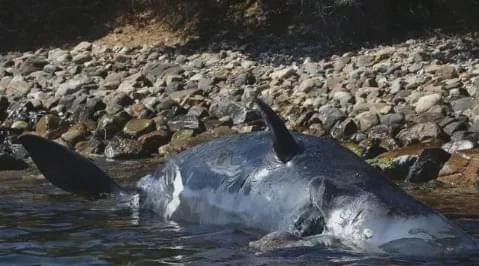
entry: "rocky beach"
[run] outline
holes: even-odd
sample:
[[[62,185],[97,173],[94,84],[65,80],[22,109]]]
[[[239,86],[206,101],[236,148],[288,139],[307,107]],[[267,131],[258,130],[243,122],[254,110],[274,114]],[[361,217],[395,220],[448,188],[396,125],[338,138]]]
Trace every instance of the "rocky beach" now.
[[[270,49],[256,49],[254,45],[232,46],[216,46],[201,50],[183,49],[162,45],[107,45],[100,42],[81,42],[69,48],[40,49],[23,52],[6,52],[0,55],[0,108],[2,147],[0,167],[5,170],[27,168],[26,154],[16,142],[16,136],[26,131],[57,141],[87,156],[103,156],[109,159],[127,159],[151,157],[163,158],[191,146],[216,137],[265,129],[251,101],[257,96],[270,104],[286,121],[288,127],[299,132],[336,139],[374,165],[401,179],[411,172],[417,157],[436,170],[437,175],[430,177],[420,175],[409,180],[420,182],[436,179],[448,185],[474,188],[479,185],[479,168],[476,149],[479,138],[479,110],[477,106],[479,90],[479,36],[475,34],[464,34],[454,36],[421,38],[322,55],[320,46],[298,42],[293,53],[272,44]],[[419,156],[425,147],[433,148],[429,155]],[[441,156],[441,151],[447,151],[450,156]],[[428,161],[439,161],[432,167]]]

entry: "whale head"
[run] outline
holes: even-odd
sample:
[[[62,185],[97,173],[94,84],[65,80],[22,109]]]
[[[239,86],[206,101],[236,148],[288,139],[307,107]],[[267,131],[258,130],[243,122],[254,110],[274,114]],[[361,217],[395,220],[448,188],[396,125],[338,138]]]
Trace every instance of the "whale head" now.
[[[282,125],[281,121],[267,105],[259,101],[260,109],[272,135],[273,145],[273,152],[277,157],[274,176],[288,176],[289,180],[308,180],[311,205],[314,209],[313,213],[320,213],[322,229],[314,231],[331,236],[352,248],[364,252],[380,252],[430,255],[434,256],[477,249],[477,241],[457,226],[435,211],[414,199],[389,180],[378,170],[370,166],[363,160],[334,141],[300,134],[291,133]]]
[[[383,185],[379,188],[374,186],[374,182],[356,183],[348,182],[347,177],[334,179],[323,177],[318,177],[311,182],[311,201],[323,216],[325,229],[325,233],[333,236],[349,246],[360,251],[398,253],[436,256],[442,254],[461,252],[477,248],[477,242],[459,227],[438,213],[416,201],[401,191],[392,184],[388,186]],[[376,188],[369,190],[368,185]]]

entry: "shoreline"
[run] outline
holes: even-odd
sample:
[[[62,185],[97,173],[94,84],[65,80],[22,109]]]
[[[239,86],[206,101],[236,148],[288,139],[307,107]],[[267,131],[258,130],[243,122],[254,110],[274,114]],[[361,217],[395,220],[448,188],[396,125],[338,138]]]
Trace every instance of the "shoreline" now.
[[[157,156],[164,157],[201,142],[220,136],[261,130],[265,127],[250,103],[254,97],[260,97],[269,103],[286,121],[286,125],[293,130],[317,136],[329,136],[341,142],[353,143],[354,149],[368,150],[375,148],[367,160],[415,144],[434,144],[452,153],[462,150],[472,150],[478,146],[479,134],[479,111],[477,103],[479,84],[479,40],[475,34],[411,40],[394,44],[362,49],[321,58],[298,56],[273,50],[259,53],[247,52],[242,48],[205,51],[184,51],[162,45],[137,47],[119,46],[109,47],[83,41],[69,50],[54,48],[20,53],[12,52],[0,55],[0,109],[2,127],[31,132],[60,142],[84,154],[94,154],[113,159],[124,159]],[[296,47],[295,51],[311,51],[318,47],[302,43]]]

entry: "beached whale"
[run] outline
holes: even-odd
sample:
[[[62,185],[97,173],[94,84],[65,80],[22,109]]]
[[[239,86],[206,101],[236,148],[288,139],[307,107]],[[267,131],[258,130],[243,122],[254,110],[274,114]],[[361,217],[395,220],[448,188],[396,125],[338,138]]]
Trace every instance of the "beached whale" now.
[[[325,243],[333,239],[348,247],[361,252],[397,252],[406,254],[434,255],[476,249],[476,240],[438,213],[409,196],[375,169],[333,140],[289,132],[279,117],[262,100],[256,100],[258,107],[270,132],[257,132],[221,138],[197,146],[173,156],[155,172],[142,178],[138,183],[138,194],[141,199],[141,208],[151,209],[166,219],[209,224],[227,224],[256,229],[266,233],[283,232],[297,237],[302,244]],[[130,195],[89,160],[54,142],[32,135],[23,135],[20,139],[39,169],[48,180],[63,190],[91,198],[97,198],[107,195],[118,197]]]

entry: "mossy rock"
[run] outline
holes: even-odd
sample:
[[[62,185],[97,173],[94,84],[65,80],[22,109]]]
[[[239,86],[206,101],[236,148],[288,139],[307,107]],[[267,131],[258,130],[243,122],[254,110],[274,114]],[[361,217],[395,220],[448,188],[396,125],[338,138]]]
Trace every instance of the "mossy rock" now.
[[[366,160],[367,163],[374,167],[380,168],[382,170],[394,168],[396,165],[396,163],[394,159],[390,158],[372,158],[374,159],[370,159]]]

